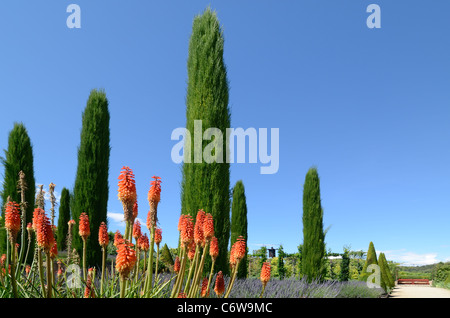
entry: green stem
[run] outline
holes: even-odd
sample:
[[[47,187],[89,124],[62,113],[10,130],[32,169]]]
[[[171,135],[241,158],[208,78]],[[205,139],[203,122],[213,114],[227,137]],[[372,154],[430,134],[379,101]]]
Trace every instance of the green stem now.
[[[213,275],[214,271],[215,261],[213,258],[212,263],[210,273],[208,281],[208,284],[206,294],[207,296],[205,297],[209,297],[209,291]]]
[[[50,252],[47,252],[46,254],[47,268],[46,272],[47,274],[47,298],[52,298],[52,264],[50,256]]]
[[[125,296],[125,292],[126,286],[125,282],[126,282],[124,277],[120,274],[120,298],[124,298]]]
[[[159,244],[157,244],[156,259],[155,270],[155,274],[154,285],[154,287],[157,281],[158,275],[159,256]]]
[[[145,278],[144,293],[145,297],[149,297],[150,296],[150,292],[152,288],[153,268],[153,258],[154,240],[154,236],[155,228],[153,225],[150,230],[150,237],[151,243],[150,241],[149,255],[148,262],[146,280]]]
[[[224,298],[228,298],[229,295],[233,286],[235,279],[237,275],[239,263],[239,261],[237,261],[233,270],[233,275],[227,290],[225,295]]]
[[[11,249],[12,253],[11,270],[11,280],[14,298],[18,298],[17,290],[16,277],[15,267],[16,261],[16,256],[15,239],[11,239]]]
[[[86,240],[83,236],[82,240],[83,238],[83,278],[86,282],[87,277],[86,262]]]
[[[262,298],[263,294],[265,290],[266,284],[263,284],[261,293],[259,297],[260,298]]]
[[[42,293],[43,297],[45,297],[47,293],[46,294],[45,287],[44,273],[43,268],[42,252],[39,248],[38,253],[38,265],[39,273],[41,288]]]
[[[100,297],[103,297],[104,285],[105,275],[106,269],[105,271],[106,263],[106,246],[103,246],[102,249],[102,269],[100,287]]]
[[[185,290],[184,290],[187,295],[189,295],[190,291],[190,284],[192,275],[194,272],[194,278],[196,272],[199,255],[199,247],[197,244],[194,257],[191,263],[186,283]]]
[[[207,242],[203,250],[203,252],[201,260],[200,265],[198,268],[195,278],[193,288],[194,286],[191,297],[194,297],[196,294],[199,288],[200,280],[201,276],[202,276],[204,264],[207,252],[209,246],[209,242]]]
[[[177,287],[180,285],[184,275],[183,276],[185,267],[186,252],[187,248],[183,247],[181,247],[181,260],[180,269],[177,275],[177,277],[171,293],[171,298],[174,298],[178,296],[178,294],[177,292],[179,288]]]

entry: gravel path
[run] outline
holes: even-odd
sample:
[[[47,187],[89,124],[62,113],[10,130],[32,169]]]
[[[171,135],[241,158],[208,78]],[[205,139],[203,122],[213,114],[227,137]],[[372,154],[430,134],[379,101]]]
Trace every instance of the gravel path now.
[[[397,285],[391,293],[390,298],[450,298],[450,290],[446,289],[429,286],[413,285]]]

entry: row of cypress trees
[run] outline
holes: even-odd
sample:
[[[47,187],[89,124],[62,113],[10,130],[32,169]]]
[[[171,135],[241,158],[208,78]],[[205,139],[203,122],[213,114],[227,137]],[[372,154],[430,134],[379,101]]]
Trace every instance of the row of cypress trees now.
[[[77,223],[81,212],[87,212],[90,218],[91,226],[91,235],[94,237],[98,236],[98,229],[101,222],[106,220],[106,212],[108,196],[109,146],[109,117],[108,104],[105,93],[101,91],[93,90],[90,94],[82,119],[81,143],[78,149],[78,166],[73,195],[73,199],[68,189],[63,187],[61,193],[57,231],[56,236],[59,249],[63,251],[66,247],[66,237],[68,229],[68,222],[72,217]],[[20,170],[24,173],[27,190],[25,194],[26,214],[26,224],[32,221],[33,212],[36,206],[35,200],[36,188],[34,175],[33,148],[28,132],[23,123],[15,123],[9,134],[8,143],[8,148],[4,151],[5,155],[1,159],[4,169],[4,177],[1,194],[2,206],[2,228],[0,232],[0,253],[6,253],[6,232],[4,228],[4,221],[5,205],[8,199],[17,202],[21,202],[20,194],[17,190]],[[92,238],[89,245],[88,263],[94,265],[101,264],[101,254],[99,246],[96,240]],[[72,245],[80,254],[82,246],[76,234]],[[32,263],[34,244],[30,244],[31,249],[26,263]],[[28,243],[28,235],[24,235],[24,241],[19,244],[26,247]]]
[[[87,243],[87,263],[91,265],[101,264],[101,253],[99,245],[94,238],[98,236],[98,231],[101,221],[107,222],[108,183],[110,142],[108,101],[104,91],[92,90],[89,96],[86,107],[82,115],[82,126],[78,151],[78,163],[75,181],[72,193],[66,188],[62,189],[60,201],[57,238],[58,247],[63,250],[66,246],[67,221],[71,219],[75,220],[77,229],[80,214],[85,211],[89,216],[91,228],[91,239]],[[228,106],[228,85],[227,72],[223,57],[224,43],[223,33],[215,12],[208,8],[202,13],[194,18],[187,62],[188,76],[186,103],[186,127],[194,137],[194,120],[202,120],[203,131],[210,127],[215,127],[223,131],[230,127],[230,110]],[[228,274],[228,243],[233,244],[239,236],[243,236],[247,242],[247,210],[244,185],[240,180],[230,191],[230,170],[229,163],[214,162],[210,163],[203,162],[193,164],[187,163],[183,164],[181,191],[181,199],[182,213],[196,216],[196,211],[202,209],[213,214],[215,221],[215,230],[219,243],[220,254],[216,261],[216,269]],[[17,191],[17,177],[20,170],[25,172],[29,189],[26,200],[28,204],[27,215],[27,222],[31,222],[32,214],[35,207],[35,184],[31,141],[23,124],[15,124],[9,138],[9,147],[3,160],[5,175],[1,201],[6,202],[8,195],[13,200],[20,202]],[[72,245],[81,254],[82,242],[78,235],[74,235]],[[242,262],[237,276],[245,277],[247,273],[247,262]],[[6,236],[5,231],[0,231],[0,251],[5,249]],[[218,153],[227,154],[228,143],[224,143],[223,148],[213,150]],[[201,153],[207,144],[203,142],[200,149]],[[209,267],[206,263],[205,270]]]

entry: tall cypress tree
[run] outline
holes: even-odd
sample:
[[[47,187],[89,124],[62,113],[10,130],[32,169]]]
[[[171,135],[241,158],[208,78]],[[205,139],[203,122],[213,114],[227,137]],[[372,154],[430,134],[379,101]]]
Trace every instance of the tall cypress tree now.
[[[68,232],[68,222],[70,219],[70,193],[67,188],[63,188],[61,192],[58,220],[57,233],[57,245],[60,250],[66,250],[66,240]]]
[[[186,110],[186,128],[190,133],[190,143],[193,147],[190,152],[185,150],[185,159],[182,172],[181,197],[181,214],[191,214],[195,218],[199,208],[213,215],[215,224],[215,234],[219,243],[219,253],[215,265],[216,271],[221,271],[225,274],[229,273],[227,254],[230,235],[230,167],[225,158],[228,147],[226,139],[220,144],[219,136],[212,136],[212,141],[202,140],[203,133],[209,128],[218,128],[225,137],[226,129],[230,127],[230,112],[228,106],[228,84],[226,66],[223,59],[224,43],[223,34],[216,13],[207,8],[203,13],[194,18],[190,40],[187,67],[188,78],[187,83]],[[201,120],[201,129],[197,129],[199,140],[194,141],[194,124],[195,120]],[[215,158],[211,163],[206,162],[202,156],[204,150]],[[206,271],[211,264],[208,257],[204,267]],[[213,149],[205,147],[214,142],[218,142]],[[184,146],[190,146],[186,142]]]
[[[244,186],[242,181],[238,180],[235,185],[232,192],[233,192],[231,210],[231,246],[234,244],[239,236],[243,236],[247,247],[248,235],[247,208],[246,199]],[[243,278],[247,277],[248,267],[247,252],[244,259],[240,262],[237,275],[238,278]]]
[[[320,186],[319,176],[316,168],[310,168],[306,175],[303,192],[303,214],[302,218],[303,222],[303,237],[302,260],[302,274],[307,277],[307,281],[317,280],[323,280],[325,276],[325,269],[323,261],[325,249],[325,244],[324,240],[325,236],[323,228],[323,210],[321,205]]]
[[[90,224],[90,236],[87,241],[87,265],[92,266],[101,265],[102,254],[100,246],[98,243],[98,233],[101,222],[107,222],[107,206],[109,189],[108,182],[110,147],[110,134],[109,125],[110,117],[106,95],[103,91],[92,90],[88,99],[86,107],[82,115],[82,126],[80,140],[80,145],[78,149],[78,163],[73,193],[72,216],[76,223],[76,234],[78,230],[79,218],[82,212],[86,212],[89,218]],[[82,255],[82,240],[78,234],[73,236],[73,247],[77,249],[79,255]]]
[[[5,156],[1,158],[4,168],[4,173],[3,188],[1,192],[2,204],[2,228],[0,231],[0,254],[6,253],[6,232],[4,229],[4,208],[9,195],[12,200],[18,203],[21,202],[21,195],[18,191],[19,172],[22,171],[25,175],[25,181],[27,189],[25,193],[26,209],[26,220],[25,224],[31,222],[35,203],[35,184],[33,158],[33,148],[26,127],[21,123],[15,123],[9,134],[8,143],[8,149],[4,151]],[[28,244],[28,236],[25,232],[25,242],[21,242],[22,232],[18,235],[18,243],[26,248]],[[28,256],[27,263],[31,263],[34,249],[34,245],[32,242]]]

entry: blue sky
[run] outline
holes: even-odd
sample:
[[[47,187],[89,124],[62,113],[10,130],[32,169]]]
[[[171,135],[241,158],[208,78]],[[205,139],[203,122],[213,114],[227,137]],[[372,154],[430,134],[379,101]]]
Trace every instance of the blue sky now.
[[[250,250],[282,244],[285,251],[294,253],[302,240],[302,193],[305,174],[311,166],[316,166],[320,175],[325,227],[330,227],[326,239],[327,248],[340,253],[346,244],[355,250],[366,250],[370,241],[390,259],[408,264],[421,264],[450,260],[450,106],[450,45],[448,40],[450,3],[446,1],[366,1],[276,1],[272,0],[224,1],[63,1],[59,0],[39,1],[5,0],[0,3],[0,105],[0,149],[7,149],[7,136],[15,121],[23,122],[28,130],[34,147],[35,177],[38,184],[55,183],[57,191],[74,185],[82,113],[91,89],[105,89],[110,104],[111,122],[110,192],[108,205],[110,230],[123,230],[125,225],[117,220],[123,211],[117,197],[117,178],[123,165],[130,166],[136,175],[141,220],[145,220],[148,209],[147,195],[152,175],[162,177],[162,198],[158,212],[164,242],[171,246],[177,245],[177,224],[180,211],[181,166],[172,162],[170,155],[175,142],[170,139],[172,129],[185,126],[186,59],[193,18],[209,5],[217,11],[225,36],[225,60],[228,70],[232,127],[280,128],[280,164],[278,172],[272,175],[260,175],[260,163],[231,164],[231,185],[242,178],[246,190],[249,226],[248,241]],[[68,29],[66,7],[73,2],[81,7],[81,29]],[[381,7],[381,29],[368,29],[366,8],[373,2]]]

